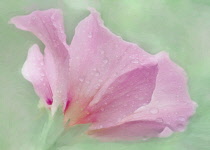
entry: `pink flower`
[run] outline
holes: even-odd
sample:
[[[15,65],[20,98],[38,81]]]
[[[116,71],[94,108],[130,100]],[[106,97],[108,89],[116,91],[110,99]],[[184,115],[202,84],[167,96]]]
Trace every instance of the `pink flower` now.
[[[69,126],[88,123],[91,124],[87,133],[95,137],[112,140],[129,140],[156,137],[165,137],[176,131],[183,131],[187,124],[189,117],[193,115],[195,111],[196,105],[190,98],[187,88],[187,78],[183,69],[170,60],[169,56],[164,52],[154,55],[149,54],[135,44],[124,41],[120,37],[115,35],[104,26],[99,14],[95,10],[91,10],[91,14],[79,23],[76,28],[74,38],[69,46],[66,42],[66,36],[64,30],[62,14],[60,10],[54,9],[43,11],[36,11],[26,16],[19,16],[12,19],[11,21],[17,28],[31,32],[39,38],[45,45],[44,55],[41,53],[38,45],[33,45],[29,50],[28,56],[22,70],[23,76],[32,83],[37,94],[48,108],[54,113],[59,105],[63,106],[64,116],[65,123],[70,119]]]

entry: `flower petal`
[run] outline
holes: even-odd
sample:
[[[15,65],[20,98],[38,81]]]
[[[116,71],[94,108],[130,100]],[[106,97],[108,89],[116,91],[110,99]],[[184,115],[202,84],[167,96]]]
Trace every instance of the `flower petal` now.
[[[87,134],[98,139],[105,141],[112,141],[127,140],[125,141],[132,140],[145,140],[149,138],[150,137],[155,137],[161,133],[164,129],[166,127],[162,124],[157,122],[143,121],[130,121],[132,122],[127,122],[119,125],[107,128],[103,128],[94,130],[90,130]]]
[[[153,64],[149,64],[137,69],[136,69],[124,74],[116,79],[107,89],[103,95],[101,97],[99,102],[91,107],[89,111],[91,114],[90,119],[92,116],[93,122],[91,126],[92,129],[96,129],[105,128],[119,124],[122,119],[127,116],[130,115],[141,106],[146,105],[151,101],[152,94],[155,87],[156,78],[157,72],[157,65]]]
[[[68,57],[68,53],[67,49],[68,49],[66,42],[66,36],[64,32],[63,20],[62,13],[60,10],[56,9],[48,9],[50,10],[42,11],[35,11],[28,15],[24,16],[19,16],[12,18],[10,22],[14,24],[18,28],[23,30],[32,32],[35,35],[45,44],[45,46],[49,48],[54,57],[60,60],[64,58]]]
[[[137,118],[141,120],[153,120],[160,121],[167,125],[171,130],[176,131],[183,131],[185,128],[187,124],[189,117],[193,115],[195,113],[195,109],[197,105],[196,103],[192,101],[189,95],[187,85],[187,78],[185,73],[183,69],[170,60],[170,59],[166,53],[163,52],[159,54],[158,53],[157,57],[159,61],[159,71],[157,76],[156,87],[153,94],[152,100],[150,104],[142,108],[139,108],[134,115],[132,115],[133,118]]]
[[[170,136],[173,132],[178,131],[183,131],[186,126],[190,116],[191,116],[195,113],[196,103],[191,100],[188,93],[187,86],[187,81],[186,76],[184,70],[170,60],[167,54],[163,53],[159,53],[157,57],[159,61],[159,71],[157,76],[156,87],[152,97],[152,101],[148,105],[141,107],[137,110],[133,114],[129,116],[124,118],[119,125],[111,128],[106,128],[99,130],[90,130],[89,132],[95,136],[101,136],[110,137],[114,136],[119,138],[117,139],[124,139],[132,137],[137,137],[141,138],[146,136],[142,135],[141,131],[144,131],[146,127],[146,130],[146,131],[151,129],[151,134],[145,135],[148,137],[146,138],[153,137],[165,137]],[[152,126],[152,128],[147,128],[151,123],[156,124],[158,123],[157,127],[161,126],[161,129],[156,127],[156,125]],[[155,129],[160,129],[157,133]],[[147,123],[142,124],[142,121]],[[137,124],[133,124],[134,121]],[[98,138],[104,138],[100,137]]]
[[[42,53],[41,53],[39,48],[38,45],[33,45],[29,50],[27,58],[24,64],[22,69],[22,73],[25,78],[26,79],[32,83],[37,94],[44,102],[44,104],[46,104],[51,105],[53,100],[52,99],[52,93],[48,80],[46,76],[45,67]]]
[[[54,63],[47,63],[47,68],[46,66],[47,71],[51,70],[47,74],[48,78],[52,78],[53,75],[53,79],[50,79],[50,85],[52,89],[53,95],[52,113],[56,111],[58,105],[61,104],[65,104],[68,99],[67,94],[68,96],[68,87],[69,81],[68,83],[69,74],[68,76],[69,66],[69,56],[68,51],[69,47],[66,43],[66,36],[64,32],[63,20],[61,11],[56,9],[48,9],[50,10],[42,11],[35,11],[32,13],[28,15],[15,17],[11,19],[11,23],[15,24],[17,28],[28,31],[32,32],[35,35],[45,44],[47,52],[45,52],[46,57],[50,56],[50,61]],[[45,61],[50,62],[46,60],[49,58],[45,58]],[[52,70],[54,70],[52,75]]]
[[[72,121],[76,118],[84,117],[85,114],[81,114],[81,110],[83,110],[88,107],[90,107],[97,103],[102,95],[110,85],[112,83],[120,76],[125,73],[150,63],[157,63],[154,59],[154,57],[141,49],[135,44],[124,41],[119,37],[115,35],[104,26],[102,21],[99,15],[95,10],[91,10],[91,14],[86,18],[80,22],[76,29],[72,42],[70,46],[70,52],[71,58],[70,63],[71,89],[71,93],[72,101],[71,105],[67,110],[65,116],[66,122],[70,117]]]

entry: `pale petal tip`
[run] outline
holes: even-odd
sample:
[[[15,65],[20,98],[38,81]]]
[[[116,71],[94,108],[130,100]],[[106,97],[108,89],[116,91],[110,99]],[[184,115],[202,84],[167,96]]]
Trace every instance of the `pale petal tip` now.
[[[86,8],[90,11],[90,16],[91,16],[97,20],[98,24],[102,26],[102,27],[108,29],[106,30],[110,30],[104,26],[104,22],[101,18],[101,16],[100,12],[98,12],[95,8],[91,7]]]
[[[51,115],[54,116],[57,111],[59,106],[60,106],[60,101],[56,100],[57,98],[54,97],[53,100],[53,102],[51,106]]]
[[[163,131],[160,133],[158,137],[159,137],[165,138],[170,136],[174,133],[173,132],[169,127],[165,127]]]
[[[160,59],[164,57],[167,57],[165,58],[170,59],[169,53],[165,51],[162,51],[157,54],[155,56]]]
[[[22,30],[26,30],[26,28],[22,25],[21,24],[22,17],[21,16],[18,16],[11,18],[8,23],[11,24],[15,25],[16,28],[18,28]]]
[[[90,7],[86,8],[92,13],[94,14],[98,14],[99,16],[99,13],[96,9],[92,7]]]
[[[27,30],[27,27],[24,27],[26,26],[24,25],[29,23],[25,21],[29,21],[35,17],[33,16],[37,16],[37,14],[41,14],[43,15],[49,13],[53,13],[53,14],[57,13],[62,16],[63,13],[61,9],[50,8],[52,9],[44,10],[36,10],[29,14],[28,15],[18,16],[12,18],[7,22],[10,24],[14,24],[16,27],[17,28],[24,30]]]
[[[36,44],[33,45],[29,48],[27,58],[24,64],[23,63],[23,68],[22,66],[21,72],[24,78],[30,81],[31,81],[29,76],[28,75],[27,66],[28,68],[27,63],[27,59],[30,59],[28,58],[32,56],[36,53],[40,53],[40,50],[38,45]]]
[[[57,111],[57,106],[52,105],[51,110],[51,115],[54,116]]]

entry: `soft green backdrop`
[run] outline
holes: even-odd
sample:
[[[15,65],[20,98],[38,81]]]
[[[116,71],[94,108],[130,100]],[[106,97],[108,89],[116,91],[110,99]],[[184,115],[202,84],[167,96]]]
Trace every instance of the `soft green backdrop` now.
[[[43,47],[39,40],[27,32],[20,31],[13,26],[8,24],[9,19],[13,16],[27,14],[37,9],[60,8],[64,11],[65,25],[69,43],[73,35],[75,27],[81,19],[88,15],[87,6],[96,7],[100,11],[105,24],[116,34],[122,36],[125,40],[137,43],[143,48],[151,53],[156,53],[163,50],[169,52],[172,59],[180,65],[187,71],[189,78],[189,89],[192,99],[196,101],[199,106],[197,110],[196,115],[191,118],[190,123],[187,129],[184,133],[177,133],[168,138],[162,139],[154,139],[144,142],[128,142],[104,143],[79,134],[86,127],[77,127],[65,135],[60,137],[54,147],[60,150],[153,150],[210,150],[210,0],[62,0],[1,0],[0,3],[0,150],[33,150],[39,138],[44,123],[47,118],[47,113],[44,109],[37,109],[38,99],[30,83],[23,78],[20,72],[26,57],[28,49],[32,44],[37,43]],[[62,124],[62,118],[58,114],[48,139],[47,144],[51,144],[59,134]]]

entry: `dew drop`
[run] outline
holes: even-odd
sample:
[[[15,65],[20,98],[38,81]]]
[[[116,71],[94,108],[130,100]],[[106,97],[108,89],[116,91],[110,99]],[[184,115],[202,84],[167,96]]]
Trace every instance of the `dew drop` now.
[[[32,20],[35,20],[37,18],[34,16],[32,16]]]
[[[182,124],[177,124],[177,128],[181,131],[184,131],[184,125]]]
[[[143,136],[142,139],[142,141],[147,141],[149,138],[145,136]]]
[[[44,77],[46,75],[43,73],[41,73],[41,76]]]
[[[96,71],[98,69],[94,68],[93,67],[93,71]]]
[[[103,55],[105,52],[102,50],[99,52]]]
[[[164,122],[163,121],[163,119],[161,118],[157,118],[156,121],[160,123]]]
[[[101,79],[97,80],[100,82],[103,82],[103,80]]]
[[[156,114],[160,111],[156,108],[153,108],[149,111],[151,112],[149,113]]]
[[[120,118],[119,117],[117,121],[119,122],[123,119]]]
[[[89,33],[88,38],[92,38],[92,34],[90,34]]]
[[[131,63],[133,63],[138,64],[139,62],[139,60],[135,59],[136,60],[132,60]]]
[[[108,63],[108,59],[104,59],[103,61],[106,65]]]
[[[99,76],[100,74],[101,73],[97,72],[96,71],[95,76]]]
[[[104,108],[99,109],[103,112],[104,110]]]
[[[185,120],[185,118],[181,116],[177,119],[181,122],[184,122]]]
[[[87,115],[91,114],[89,113],[91,112],[86,112]]]
[[[91,82],[87,80],[86,83],[89,84]]]
[[[51,19],[54,20],[55,18],[54,14],[53,16],[52,14]],[[45,15],[45,17],[46,17],[46,16]]]
[[[82,82],[84,81],[84,78],[79,78],[79,81]]]
[[[98,84],[94,87],[97,89],[99,89],[100,85],[101,84]]]
[[[28,78],[29,74],[28,73],[25,74]]]
[[[55,91],[58,93],[61,93],[61,91],[59,90]]]

